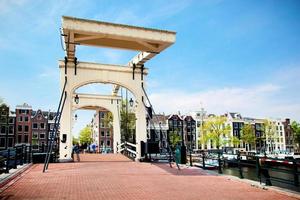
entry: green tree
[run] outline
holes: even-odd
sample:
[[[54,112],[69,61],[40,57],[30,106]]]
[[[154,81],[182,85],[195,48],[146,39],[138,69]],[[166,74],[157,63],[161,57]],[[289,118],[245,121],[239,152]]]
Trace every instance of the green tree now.
[[[88,125],[80,131],[79,140],[81,144],[91,144],[93,142],[92,135],[92,130],[90,126]]]
[[[278,138],[279,137],[275,134],[277,133],[276,129],[276,125],[270,120],[267,120],[267,119],[263,121],[263,126],[264,140],[268,142],[271,148],[271,153],[272,153],[274,148],[275,142]]]
[[[250,124],[244,124],[244,125],[241,131],[241,141],[245,142],[247,144],[252,145],[250,146],[255,145],[256,139],[254,127]]]
[[[238,147],[238,146],[241,142],[241,141],[238,137],[234,136],[230,137],[230,140],[234,147]],[[228,143],[226,142],[228,141],[224,141],[225,143],[224,144]]]
[[[178,133],[177,131],[170,131],[169,133],[170,141],[170,145],[173,150],[175,150],[176,145],[180,143],[181,139],[181,137]]]
[[[124,100],[126,101],[122,101],[121,109],[120,111],[121,123],[120,121],[121,127],[121,133],[122,137],[125,141],[134,142],[136,142],[131,140],[132,138],[134,139],[135,130],[136,126],[136,118],[135,113],[131,112],[131,109],[128,109],[128,101]]]
[[[79,139],[74,137],[74,135],[72,140],[73,142],[72,141],[73,145],[74,145],[79,143]]]
[[[203,136],[204,140],[211,140],[216,146],[218,150],[223,144],[224,144],[228,142],[225,138],[228,137],[231,131],[231,126],[225,124],[228,118],[220,116],[214,116],[216,117],[211,117],[203,124],[202,129]]]
[[[296,148],[299,152],[300,140],[300,123],[298,123],[295,121],[293,121],[291,125],[291,127],[294,137],[294,143],[296,144]]]

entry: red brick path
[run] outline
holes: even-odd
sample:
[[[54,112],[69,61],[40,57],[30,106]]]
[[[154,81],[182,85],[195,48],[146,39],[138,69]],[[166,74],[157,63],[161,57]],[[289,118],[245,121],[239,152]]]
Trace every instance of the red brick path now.
[[[81,155],[81,162],[49,164],[49,169],[47,173],[42,173],[42,164],[35,165],[21,178],[10,187],[0,194],[0,199],[73,199],[88,200],[101,199],[105,200],[116,199],[128,199],[132,200],[139,199],[144,200],[151,199],[155,200],[162,199],[168,199],[172,200],[181,199],[191,200],[196,199],[214,200],[221,199],[243,199],[262,200],[266,199],[277,200],[283,199],[288,200],[293,198],[268,190],[268,191],[252,187],[248,184],[233,180],[229,180],[224,177],[207,175],[200,169],[184,169],[180,171],[165,164],[135,163],[121,155],[106,154],[108,155],[90,154]]]

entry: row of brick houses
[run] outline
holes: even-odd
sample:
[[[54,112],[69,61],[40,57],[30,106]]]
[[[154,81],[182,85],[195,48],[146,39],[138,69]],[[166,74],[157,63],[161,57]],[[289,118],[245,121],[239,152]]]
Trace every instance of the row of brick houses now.
[[[19,144],[23,144],[32,145],[33,150],[36,149],[42,149],[48,144],[50,137],[50,133],[53,128],[56,115],[55,112],[45,111],[40,110],[34,111],[30,105],[25,103],[22,105],[17,105],[15,110],[11,110],[8,106],[4,104],[0,105],[0,149],[6,149],[14,146]]]

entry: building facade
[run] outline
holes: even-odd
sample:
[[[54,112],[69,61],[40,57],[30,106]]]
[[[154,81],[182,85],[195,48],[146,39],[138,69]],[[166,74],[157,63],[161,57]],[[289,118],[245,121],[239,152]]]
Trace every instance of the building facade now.
[[[15,144],[15,113],[9,110],[11,109],[5,104],[1,104],[3,105],[0,105],[0,149],[6,149],[14,146]]]
[[[113,129],[112,124],[108,119],[110,114],[111,115],[112,115],[111,112],[103,108],[98,111],[99,113],[99,148],[100,152],[103,152],[108,153],[113,152]]]
[[[286,118],[288,119],[284,119],[286,120],[282,122],[284,127],[285,139],[286,150],[289,152],[294,152],[294,137],[291,127],[290,119]]]
[[[16,108],[16,144],[31,144],[32,136],[32,128],[31,130],[32,125],[31,122],[32,108],[31,106],[25,103],[22,105],[17,105]]]
[[[32,148],[33,150],[37,149],[41,149],[41,151],[45,152],[45,146],[47,146],[48,136],[48,129],[47,131],[48,125],[48,112],[42,112],[40,109],[36,111],[32,111],[32,116],[31,120],[32,128],[32,142],[31,140]]]

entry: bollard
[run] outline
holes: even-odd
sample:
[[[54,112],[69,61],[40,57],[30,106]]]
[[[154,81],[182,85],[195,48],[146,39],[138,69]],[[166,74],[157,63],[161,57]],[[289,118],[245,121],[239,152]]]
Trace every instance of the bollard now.
[[[295,157],[293,160],[293,167],[294,171],[293,169],[294,175],[294,184],[295,186],[299,186],[299,181],[298,172],[298,168],[297,163]]]
[[[20,160],[20,165],[23,165],[23,144],[20,148],[20,158],[19,156]]]
[[[14,160],[14,169],[17,169],[17,160],[18,156],[17,151],[17,147],[15,147],[15,151]]]
[[[26,163],[26,145],[23,145],[22,152],[23,150],[23,160],[24,158],[23,163]]]
[[[221,161],[221,153],[219,149],[218,151],[218,173],[222,174]]]
[[[238,156],[237,154],[238,158],[237,156],[238,166],[240,177],[242,180],[244,178],[241,165],[241,160],[240,151],[238,151]]]
[[[7,149],[7,153],[6,164],[6,168],[5,173],[9,173],[9,169],[10,157],[10,149]]]
[[[192,167],[193,166],[192,163],[192,147],[190,150],[190,166]]]
[[[261,183],[261,172],[259,158],[260,157],[256,156],[256,171],[257,177],[260,181],[260,185]]]
[[[32,146],[30,144],[29,149],[29,154],[28,152],[29,159],[29,163],[33,162],[32,161]]]
[[[205,168],[205,152],[203,150],[202,155],[202,166],[204,170]]]

